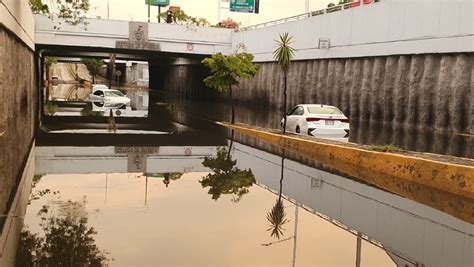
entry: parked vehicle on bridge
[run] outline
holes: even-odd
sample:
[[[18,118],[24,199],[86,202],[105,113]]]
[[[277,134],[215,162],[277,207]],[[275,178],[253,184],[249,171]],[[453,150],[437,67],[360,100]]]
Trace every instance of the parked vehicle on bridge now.
[[[94,91],[89,96],[89,100],[93,102],[102,102],[106,104],[107,105],[117,104],[121,104],[124,106],[129,105],[131,101],[131,99],[126,96],[121,92],[117,90],[100,87],[96,88],[92,90]]]
[[[301,104],[296,106],[288,113],[287,117],[286,130],[290,132],[305,134],[312,136],[319,134],[335,134],[339,135],[341,134],[348,136],[350,128],[348,118],[337,107],[320,104]],[[283,127],[283,118],[281,121],[281,127]]]

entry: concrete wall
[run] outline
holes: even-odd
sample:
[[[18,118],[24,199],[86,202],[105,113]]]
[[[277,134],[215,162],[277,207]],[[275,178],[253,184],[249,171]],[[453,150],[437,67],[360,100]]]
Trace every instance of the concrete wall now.
[[[34,29],[33,16],[29,10],[28,1],[24,0],[17,1],[9,0],[0,2],[0,103],[0,214],[5,214],[12,203],[21,175],[24,166],[32,144],[37,118],[37,92],[35,80],[35,74],[33,44]]]
[[[244,31],[234,34],[232,41],[233,47],[241,43],[245,44],[248,50],[256,56],[255,61],[273,61],[272,53],[279,33],[288,32],[293,36],[293,46],[296,50],[295,60],[326,58],[339,58],[415,54],[438,53],[472,52],[474,39],[473,28],[473,2],[469,0],[383,0],[376,3],[290,22]],[[329,39],[330,49],[319,49],[319,38]]]
[[[319,103],[337,106],[353,121],[375,121],[393,125],[403,125],[413,127],[461,133],[474,133],[473,110],[474,91],[472,91],[474,54],[431,54],[345,59],[331,59],[300,61],[293,62],[288,72],[288,109],[292,106],[303,103]],[[257,76],[253,79],[243,80],[235,94],[239,101],[244,102],[249,106],[257,106],[261,103],[267,103],[270,110],[283,106],[283,89],[282,74],[277,63],[263,63]]]

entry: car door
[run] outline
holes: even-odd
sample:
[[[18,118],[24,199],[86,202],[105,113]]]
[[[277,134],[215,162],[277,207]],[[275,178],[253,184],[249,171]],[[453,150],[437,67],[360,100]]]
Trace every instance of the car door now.
[[[291,131],[299,133],[303,131],[300,131],[305,127],[304,123],[302,123],[304,120],[304,110],[303,106],[299,106],[295,111],[292,117],[293,117],[293,122],[294,122],[292,126]]]
[[[297,106],[288,114],[287,119],[287,125],[286,130],[290,132],[295,132],[296,127],[298,122],[298,114],[301,113],[302,109],[302,107],[301,106]]]

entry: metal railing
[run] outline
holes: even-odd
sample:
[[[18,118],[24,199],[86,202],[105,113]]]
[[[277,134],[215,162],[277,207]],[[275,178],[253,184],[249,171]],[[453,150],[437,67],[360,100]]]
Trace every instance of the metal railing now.
[[[365,0],[359,1],[360,0],[355,0],[352,2],[334,6],[323,9],[289,17],[276,20],[258,24],[241,28],[235,31],[244,31],[256,29],[280,24],[298,20],[326,14],[361,6],[362,5],[368,5],[374,3],[380,2],[382,0]]]

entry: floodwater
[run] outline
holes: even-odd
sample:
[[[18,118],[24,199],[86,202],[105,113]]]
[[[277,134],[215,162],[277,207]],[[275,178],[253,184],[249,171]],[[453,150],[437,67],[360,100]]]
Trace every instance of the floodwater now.
[[[73,261],[80,265],[143,266],[398,266],[421,264],[428,266],[473,266],[474,226],[455,214],[449,215],[433,208],[363,183],[320,170],[291,159],[282,151],[276,153],[244,144],[246,139],[216,143],[217,137],[206,143],[179,145],[173,144],[124,146],[120,144],[97,146],[85,144],[78,146],[37,142],[36,155],[35,183],[25,217],[23,234],[18,251],[23,262],[34,261],[52,266]],[[70,132],[69,140],[88,138]]]
[[[91,87],[85,87],[80,84],[74,84],[60,83],[58,84],[50,84],[48,88],[44,91],[44,102],[45,100],[44,111],[45,115],[50,116],[81,116],[85,117],[92,116],[109,116],[109,111],[112,110],[115,117],[148,117],[149,96],[149,92],[148,88],[112,88],[120,90],[129,100],[128,104],[116,99],[114,100],[100,101],[96,99],[93,102],[90,96],[93,92]]]

